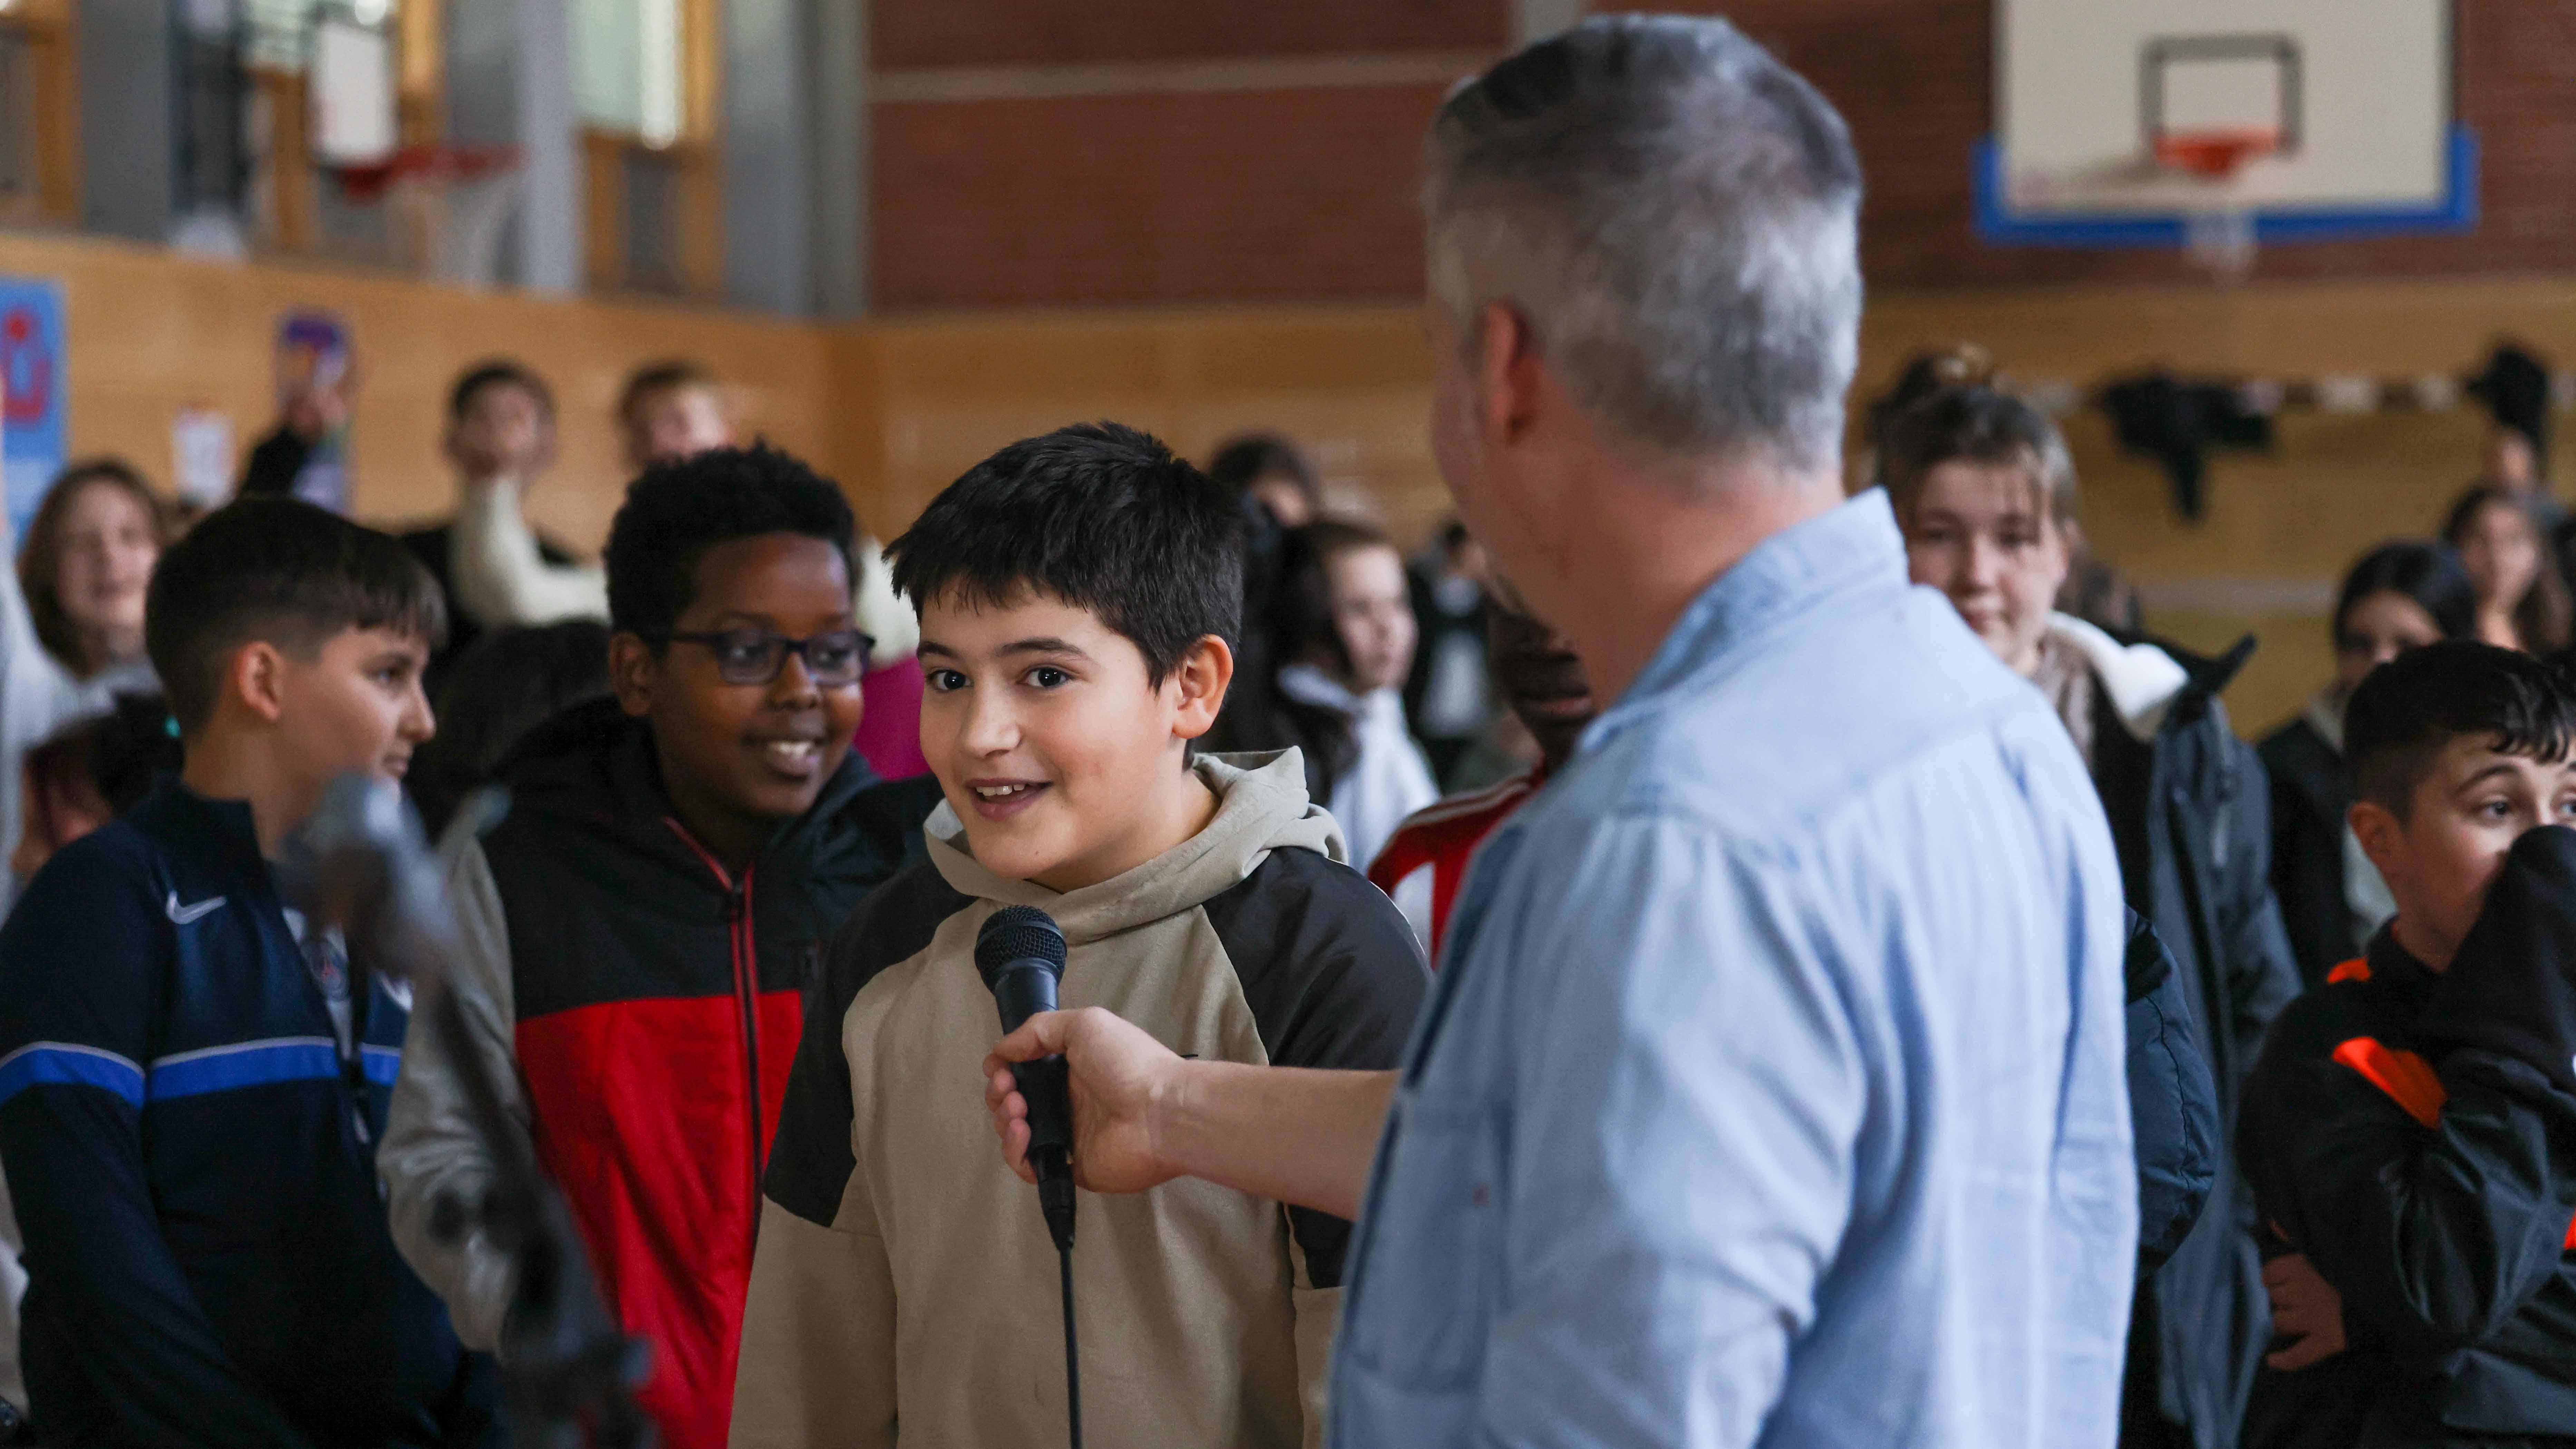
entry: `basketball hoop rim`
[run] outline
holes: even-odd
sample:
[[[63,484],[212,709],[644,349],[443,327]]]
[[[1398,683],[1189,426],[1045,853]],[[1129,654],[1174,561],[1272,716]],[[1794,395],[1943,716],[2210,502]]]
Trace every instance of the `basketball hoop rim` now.
[[[403,147],[377,162],[354,165],[323,163],[322,169],[332,172],[348,196],[361,201],[372,200],[389,190],[395,183],[408,180],[468,181],[511,169],[519,163],[519,147],[509,145],[487,146],[433,144]]]
[[[2231,180],[2250,162],[2279,152],[2283,135],[2279,127],[2249,126],[2166,132],[2154,138],[2151,155],[2158,169],[2213,182]]]

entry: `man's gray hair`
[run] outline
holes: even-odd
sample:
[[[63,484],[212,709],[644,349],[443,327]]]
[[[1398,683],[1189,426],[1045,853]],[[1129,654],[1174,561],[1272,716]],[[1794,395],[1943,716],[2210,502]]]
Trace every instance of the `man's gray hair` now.
[[[1861,168],[1840,115],[1811,85],[1723,20],[1632,15],[1597,17],[1511,56],[1452,94],[1433,122],[1426,145],[1426,249],[1430,294],[1472,346],[1479,313],[1498,302],[1526,318],[1542,356],[1587,415],[1614,438],[1677,455],[1758,454],[1792,470],[1826,467],[1837,454],[1855,361],[1862,288],[1856,251]]]

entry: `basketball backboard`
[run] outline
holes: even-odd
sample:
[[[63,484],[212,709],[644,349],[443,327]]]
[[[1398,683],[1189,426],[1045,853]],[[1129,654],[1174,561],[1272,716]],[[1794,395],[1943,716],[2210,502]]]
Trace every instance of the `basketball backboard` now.
[[[2450,0],[1995,0],[1995,132],[1975,156],[1979,230],[1989,241],[2091,246],[2182,245],[2213,217],[2227,218],[2253,241],[2274,242],[2469,228],[2475,221],[2476,144],[2454,118]]]

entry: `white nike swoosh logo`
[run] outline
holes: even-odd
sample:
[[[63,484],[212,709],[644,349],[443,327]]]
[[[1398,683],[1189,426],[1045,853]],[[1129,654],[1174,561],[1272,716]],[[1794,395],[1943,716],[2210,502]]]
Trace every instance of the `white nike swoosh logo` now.
[[[200,920],[226,903],[226,898],[221,896],[182,906],[175,891],[168,895],[166,906],[167,917],[175,924],[184,926]]]

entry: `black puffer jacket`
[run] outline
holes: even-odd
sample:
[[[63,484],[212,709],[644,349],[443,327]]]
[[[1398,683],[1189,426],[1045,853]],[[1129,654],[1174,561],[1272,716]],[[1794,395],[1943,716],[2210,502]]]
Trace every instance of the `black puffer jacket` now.
[[[2269,793],[2261,762],[2232,731],[2218,697],[2253,650],[2250,638],[2216,660],[2166,645],[2116,641],[2096,630],[2060,619],[2059,633],[2079,643],[2095,666],[2094,773],[2119,851],[2128,901],[2173,955],[2182,1003],[2214,1084],[2222,1143],[2233,1138],[2239,1090],[2270,1022],[2299,991],[2299,979],[2270,883]],[[2270,1325],[2249,1200],[2226,1152],[2216,1154],[2208,1207],[2163,1268],[2140,1284],[2123,1405],[2124,1442],[2232,1449]]]
[[[2306,1370],[2262,1374],[2247,1423],[2248,1449],[2535,1449],[2576,1443],[2576,1125],[2576,859],[2576,832],[2544,828],[2522,838],[2449,971],[2437,977],[2382,930],[2367,952],[2282,1015],[2249,1082],[2238,1150],[2278,1250],[2300,1252],[2340,1296],[2347,1349]]]

